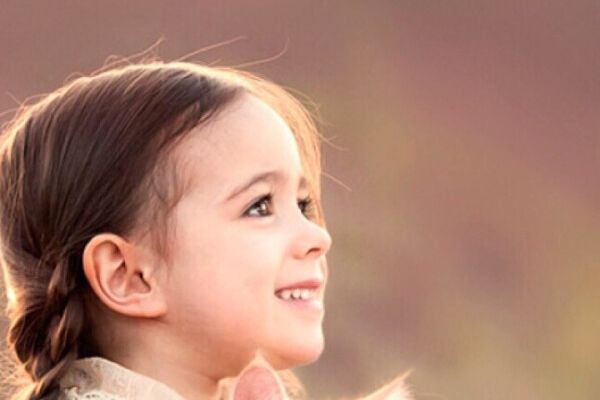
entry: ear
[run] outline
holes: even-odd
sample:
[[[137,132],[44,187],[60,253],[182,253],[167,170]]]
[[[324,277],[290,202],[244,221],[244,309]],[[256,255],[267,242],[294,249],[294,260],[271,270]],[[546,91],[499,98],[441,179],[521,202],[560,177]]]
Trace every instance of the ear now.
[[[257,358],[247,366],[234,380],[233,386],[227,399],[230,400],[287,400],[288,398],[284,387],[278,375],[272,367],[263,358]]]
[[[149,318],[158,317],[166,313],[166,300],[159,284],[157,266],[151,262],[151,258],[144,254],[142,247],[131,244],[121,237],[110,233],[104,233],[94,236],[87,244],[83,253],[83,263],[84,273],[92,289],[97,296],[109,309],[128,316]]]

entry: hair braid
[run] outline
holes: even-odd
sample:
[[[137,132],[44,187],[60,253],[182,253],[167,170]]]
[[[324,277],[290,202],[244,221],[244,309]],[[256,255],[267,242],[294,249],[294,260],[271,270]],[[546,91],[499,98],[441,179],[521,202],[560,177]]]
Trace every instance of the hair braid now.
[[[22,315],[9,330],[9,339],[23,364],[26,371],[33,380],[33,384],[30,390],[29,399],[34,400],[50,398],[57,395],[60,380],[69,367],[70,363],[78,357],[79,347],[79,339],[84,327],[84,310],[81,286],[78,282],[77,275],[69,271],[70,266],[68,260],[57,262],[50,276],[44,300],[41,296],[33,300],[39,303],[28,308],[30,312]],[[23,328],[27,328],[27,332],[23,332]]]

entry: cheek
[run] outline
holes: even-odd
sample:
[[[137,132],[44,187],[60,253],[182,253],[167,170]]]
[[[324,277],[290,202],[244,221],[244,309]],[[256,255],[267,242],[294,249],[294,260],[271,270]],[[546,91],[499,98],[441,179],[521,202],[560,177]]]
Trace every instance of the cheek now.
[[[208,326],[216,334],[227,335],[240,330],[245,330],[249,333],[261,329],[259,322],[271,314],[275,299],[274,290],[282,261],[281,254],[275,250],[282,247],[264,235],[249,235],[249,232],[220,234],[215,233],[209,237],[196,237],[192,240],[179,239],[174,256],[173,274],[169,294],[174,314],[179,322],[191,330],[205,332]]]

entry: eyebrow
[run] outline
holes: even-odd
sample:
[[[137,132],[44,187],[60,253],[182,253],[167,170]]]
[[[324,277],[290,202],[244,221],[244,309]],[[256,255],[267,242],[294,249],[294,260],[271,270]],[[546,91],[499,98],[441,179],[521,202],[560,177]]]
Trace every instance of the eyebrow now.
[[[224,201],[227,202],[238,196],[249,189],[256,184],[260,182],[273,181],[283,181],[287,175],[281,171],[277,170],[267,171],[258,173],[254,175],[249,179],[242,184],[233,189],[231,193],[226,197]],[[307,187],[307,181],[305,177],[301,175],[299,183],[299,188],[303,189]]]

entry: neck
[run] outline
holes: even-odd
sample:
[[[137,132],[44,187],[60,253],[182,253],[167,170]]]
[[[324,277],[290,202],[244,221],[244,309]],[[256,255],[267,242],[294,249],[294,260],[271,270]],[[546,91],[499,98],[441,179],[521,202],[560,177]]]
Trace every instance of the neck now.
[[[220,394],[219,380],[220,376],[210,369],[215,367],[210,361],[214,359],[207,354],[203,354],[203,349],[192,346],[183,347],[177,345],[174,338],[166,338],[154,329],[144,326],[151,329],[138,329],[136,334],[131,337],[121,337],[124,341],[114,341],[106,337],[101,355],[133,371],[160,382],[176,392],[185,399],[212,400],[218,399]]]
[[[165,384],[185,399],[212,400],[219,399],[221,392],[220,382],[226,384],[226,380],[221,379],[235,377],[252,358],[253,354],[247,349],[242,349],[202,340],[197,338],[191,343],[185,340],[179,335],[167,334],[161,322],[152,320],[138,321],[113,316],[113,318],[100,321],[104,327],[109,326],[109,329],[102,329],[107,333],[93,338],[99,355],[115,362],[126,368]],[[113,333],[119,331],[119,336]]]

